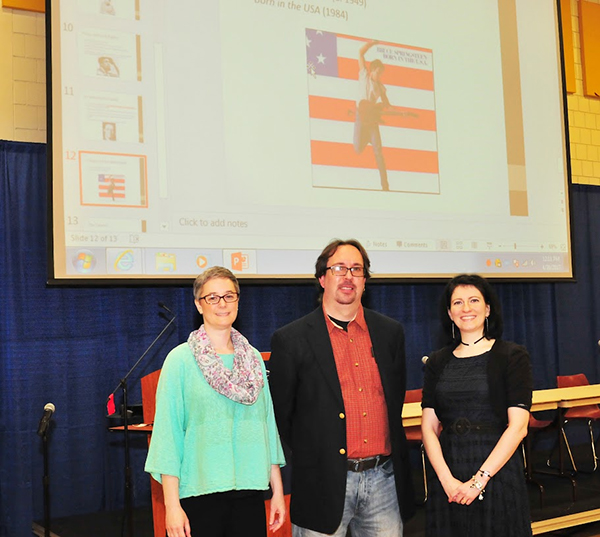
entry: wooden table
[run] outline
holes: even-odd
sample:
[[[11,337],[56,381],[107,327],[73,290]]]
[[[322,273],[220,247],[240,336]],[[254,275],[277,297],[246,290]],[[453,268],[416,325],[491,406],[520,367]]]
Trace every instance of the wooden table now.
[[[531,412],[535,412],[549,410],[553,410],[559,408],[568,408],[593,404],[600,404],[600,384],[586,386],[537,390],[533,391]],[[411,426],[417,426],[421,424],[421,403],[418,402],[414,403],[408,403],[404,405],[402,413],[403,423],[404,427]]]

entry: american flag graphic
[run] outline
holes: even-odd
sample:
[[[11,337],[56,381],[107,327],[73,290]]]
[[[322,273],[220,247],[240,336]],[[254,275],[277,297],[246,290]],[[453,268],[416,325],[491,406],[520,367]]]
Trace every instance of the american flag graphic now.
[[[306,29],[306,42],[313,186],[352,189],[382,190],[382,184],[372,144],[357,152],[353,144],[354,124],[358,113],[357,100],[359,96],[359,50],[370,40],[317,30]],[[439,193],[439,176],[432,50],[397,44],[378,42],[365,53],[366,66],[378,58],[384,65],[381,80],[392,108],[384,111],[378,121],[390,191]]]
[[[109,174],[98,174],[98,194],[101,199],[105,199],[108,198],[114,200],[118,200],[125,199],[126,195],[125,190],[125,175]]]

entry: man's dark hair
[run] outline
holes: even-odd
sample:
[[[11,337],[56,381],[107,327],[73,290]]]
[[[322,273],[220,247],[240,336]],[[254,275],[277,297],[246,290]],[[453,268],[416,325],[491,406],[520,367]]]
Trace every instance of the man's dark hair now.
[[[363,260],[364,274],[366,279],[370,278],[370,261],[367,252],[357,239],[352,239],[344,240],[338,239],[334,239],[325,247],[317,259],[315,266],[315,277],[318,279],[326,273],[329,258],[334,255],[338,248],[341,246],[347,245],[355,247],[360,253]]]

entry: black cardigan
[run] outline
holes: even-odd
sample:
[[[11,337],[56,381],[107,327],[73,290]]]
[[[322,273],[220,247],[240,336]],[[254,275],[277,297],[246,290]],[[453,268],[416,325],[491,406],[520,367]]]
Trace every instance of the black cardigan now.
[[[512,407],[517,407],[529,410],[531,406],[533,382],[531,365],[529,355],[525,347],[508,341],[496,340],[490,351],[487,364],[487,375],[491,404],[494,411],[504,423],[508,423],[507,408]],[[422,408],[436,408],[435,388],[443,370],[453,356],[454,346],[447,346],[431,354],[425,368]]]

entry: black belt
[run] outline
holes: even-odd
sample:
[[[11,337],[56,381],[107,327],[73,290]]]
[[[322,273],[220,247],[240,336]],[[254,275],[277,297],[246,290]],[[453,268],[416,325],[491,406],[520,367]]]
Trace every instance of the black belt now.
[[[348,465],[348,471],[357,472],[362,472],[371,469],[375,468],[382,465],[392,457],[389,455],[380,455],[364,459],[348,459],[347,463]]]
[[[495,432],[502,433],[505,428],[498,424],[482,422],[473,422],[466,418],[458,418],[449,426],[443,428],[444,432],[461,436],[466,435],[472,432]]]

